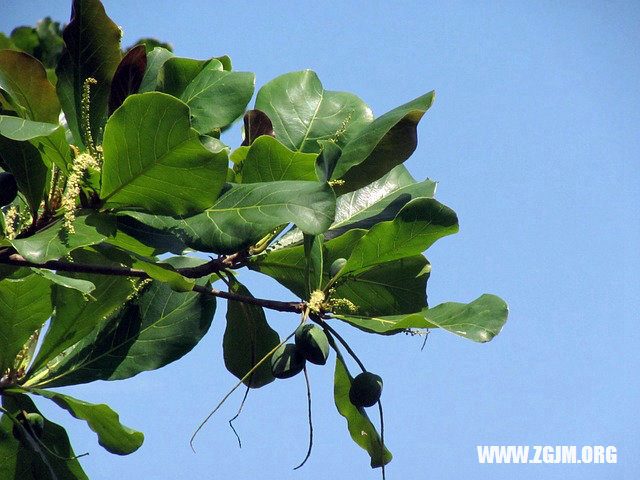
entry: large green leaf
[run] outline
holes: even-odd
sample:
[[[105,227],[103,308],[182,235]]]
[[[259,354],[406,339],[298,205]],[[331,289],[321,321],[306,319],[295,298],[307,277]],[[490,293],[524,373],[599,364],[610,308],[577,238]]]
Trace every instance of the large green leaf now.
[[[380,467],[390,462],[392,458],[391,454],[383,443],[380,436],[363,408],[354,406],[349,399],[349,392],[353,378],[350,374],[340,353],[336,355],[336,363],[334,377],[334,401],[338,411],[347,421],[348,430],[354,442],[367,451],[371,459],[371,468]]]
[[[98,82],[90,87],[90,113],[89,122],[93,139],[97,145],[101,143],[102,130],[105,124],[112,78],[121,58],[120,42],[121,30],[106,14],[103,6],[99,0],[74,0],[72,5],[71,22],[64,28],[63,35],[65,47],[56,71],[58,79],[56,89],[70,129],[77,145],[84,145],[87,139],[83,136],[82,101],[83,88],[87,78],[93,78]]]
[[[28,375],[39,370],[61,353],[81,340],[92,332],[96,326],[120,308],[126,300],[133,292],[133,285],[128,278],[116,276],[80,274],[66,274],[70,280],[83,280],[91,282],[95,287],[91,293],[91,297],[87,297],[77,290],[55,286],[54,291],[55,312],[52,317],[38,353],[32,364]],[[109,264],[108,260],[96,252],[85,250],[80,250],[73,253],[73,261],[80,263],[98,265]]]
[[[54,455],[49,452],[31,437],[25,437],[21,440],[16,439],[12,433],[14,424],[5,413],[0,420],[0,478],[10,480],[88,480],[74,453],[65,429],[45,418],[43,433],[41,441]],[[40,413],[33,402],[27,395],[19,394],[13,394],[2,397],[2,406],[15,417],[21,412],[34,413]]]
[[[140,296],[131,301],[121,310],[107,319],[91,334],[85,337],[66,355],[45,370],[35,374],[24,384],[42,387],[60,386],[85,383],[97,380],[117,380],[131,377],[141,372],[160,368],[180,358],[191,350],[209,329],[215,310],[215,297],[193,292],[179,293],[172,290],[168,284],[154,281]]]
[[[457,215],[452,210],[431,198],[417,198],[407,203],[398,213],[394,220],[379,223],[372,227],[359,241],[355,246],[349,257],[341,275],[359,271],[373,265],[420,253],[425,250],[438,239],[458,231]]]
[[[66,230],[62,221],[58,221],[50,227],[37,233],[33,236],[11,240],[12,246],[26,259],[35,263],[43,263],[47,261],[60,259],[73,250],[82,247],[96,244],[115,234],[116,225],[114,216],[102,213],[90,213],[86,211],[80,211],[72,223],[76,233],[71,234]]]
[[[337,185],[336,190],[340,193],[345,193],[366,186],[409,158],[417,146],[417,124],[433,102],[435,92],[430,92],[379,117],[360,131],[357,136],[344,146],[341,156],[333,173],[333,178],[344,181],[344,185]]]
[[[190,108],[192,116],[193,127],[198,131],[205,134],[217,128],[225,127],[242,115],[253,94],[255,82],[255,74],[246,72],[231,72],[222,70],[222,65],[219,61],[211,60],[188,85],[182,93],[181,98]]]
[[[6,167],[15,177],[19,189],[25,196],[32,212],[37,212],[44,194],[48,170],[38,149],[28,142],[16,141],[0,136],[0,164]]]
[[[172,96],[157,92],[130,95],[122,105],[110,118],[105,129],[103,148],[104,152],[101,197],[106,200],[105,207],[143,209],[152,213],[179,215],[200,211],[212,205],[226,180],[227,162],[227,150],[220,142],[215,153],[203,146],[196,131],[190,127],[189,110],[188,106]]]
[[[156,89],[161,92],[166,93],[175,97],[179,98],[187,87],[206,66],[211,63],[220,70],[224,70],[222,63],[215,59],[209,60],[199,60],[187,58],[175,57],[170,57],[163,61],[161,66],[158,71]],[[163,52],[159,52],[159,61],[167,55]]]
[[[226,317],[226,327],[223,338],[223,344],[224,360],[226,367],[232,374],[241,379],[267,354],[280,343],[279,335],[268,324],[262,307],[241,302],[229,301]],[[259,388],[273,381],[270,362],[266,361],[259,366],[244,383],[253,388]],[[251,296],[250,292],[242,285],[236,282],[232,291],[246,296]]]
[[[127,455],[137,450],[143,443],[144,435],[140,432],[125,426],[120,423],[118,414],[105,404],[92,404],[60,393],[39,389],[32,389],[31,392],[49,399],[78,419],[85,420],[89,426],[98,436],[99,444],[112,454]]]
[[[336,204],[336,217],[334,222],[327,233],[329,239],[340,235],[349,229],[358,228],[369,229],[376,224],[384,221],[393,220],[402,207],[411,200],[420,197],[433,197],[436,189],[436,182],[429,180],[416,182],[402,164],[392,169],[389,173],[365,187],[338,197]]]
[[[60,105],[54,88],[47,78],[45,69],[39,61],[26,53],[8,50],[0,50],[0,88],[20,117],[37,122],[57,124],[60,110]]]
[[[442,328],[457,335],[479,342],[485,342],[489,341],[500,332],[507,319],[508,313],[508,305],[496,295],[485,294],[468,304],[451,302],[444,303],[430,309],[425,309],[418,313],[373,317],[353,315],[334,315],[338,318],[367,332],[383,334],[395,334],[409,329]]]
[[[161,68],[164,63],[173,56],[172,52],[165,48],[161,47],[155,47],[152,51],[147,53],[147,66],[139,89],[139,93],[149,92],[155,90],[158,80],[158,75]]]
[[[263,135],[254,140],[248,151],[247,155],[242,164],[241,175],[242,183],[270,182],[274,181],[289,180],[317,181],[318,179],[315,169],[316,154],[309,154],[290,150],[273,137],[267,135]]]
[[[228,254],[236,252],[255,243],[270,231],[282,224],[295,223],[304,231],[311,234],[321,233],[333,222],[335,196],[329,185],[316,182],[294,181],[280,181],[265,183],[243,184],[234,184],[209,208],[202,213],[191,217],[175,218],[150,215],[134,212],[124,212],[129,216],[155,229],[166,230],[177,235],[187,246],[202,251]]]
[[[291,150],[316,153],[320,151],[319,140],[334,140],[341,148],[356,136],[359,131],[373,120],[373,114],[367,105],[360,99],[351,93],[326,91],[315,73],[309,70],[283,74],[262,87],[257,95],[255,108],[264,111],[272,122],[276,137]]]
[[[31,275],[17,280],[5,279],[0,282],[0,371],[4,372],[8,368],[12,366],[15,358],[29,338],[48,319],[52,312],[51,287],[49,280],[37,275]]]
[[[18,141],[30,140],[36,137],[47,136],[53,133],[60,125],[56,123],[52,123],[38,122],[14,116],[0,115],[0,135]]]
[[[342,276],[339,282],[334,285],[333,299],[347,299],[357,308],[356,312],[363,315],[388,315],[399,311],[406,312],[418,311],[426,306],[426,296],[425,291],[430,269],[424,256],[418,255],[378,264],[354,274]],[[275,279],[301,298],[307,298],[308,290],[305,282],[306,274],[306,262],[303,247],[298,246],[273,251],[250,259],[248,268],[258,271]],[[323,256],[323,288],[329,281],[329,272],[331,264],[339,258],[346,258],[365,232],[361,230],[351,230],[341,236],[324,243]],[[344,307],[335,311],[343,311]]]
[[[356,228],[368,230],[376,224],[384,221],[393,220],[402,207],[411,200],[420,197],[433,197],[437,183],[430,180],[416,182],[403,165],[399,165],[383,177],[367,186],[350,193],[339,196],[336,202],[336,213],[334,222],[325,234],[325,239],[331,239],[339,236],[349,230]],[[281,237],[273,246],[274,250],[301,242],[303,233],[294,229]]]

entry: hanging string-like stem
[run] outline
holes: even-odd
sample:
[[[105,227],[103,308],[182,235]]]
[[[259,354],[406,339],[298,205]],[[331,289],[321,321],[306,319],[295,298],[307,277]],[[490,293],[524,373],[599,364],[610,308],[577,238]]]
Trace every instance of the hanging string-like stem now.
[[[271,350],[246,373],[240,380],[222,399],[214,409],[201,423],[195,431],[190,439],[189,443],[192,450],[196,453],[193,444],[194,439],[197,434],[207,422],[218,410],[235,390],[240,386],[268,359],[284,344],[295,335],[295,330]],[[305,308],[300,325],[303,324],[309,314],[309,309]]]
[[[292,470],[296,470],[302,467],[307,461],[310,457],[312,451],[313,443],[313,430],[312,413],[312,409],[310,383],[306,366],[306,363],[303,370],[305,379],[308,403],[308,410],[309,432],[309,442],[308,449],[306,455],[301,463]]]

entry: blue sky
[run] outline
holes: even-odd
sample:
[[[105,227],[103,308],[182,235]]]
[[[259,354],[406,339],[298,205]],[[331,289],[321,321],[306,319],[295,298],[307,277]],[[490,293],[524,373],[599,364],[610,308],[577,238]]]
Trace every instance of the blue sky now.
[[[517,2],[342,2],[152,1],[122,2],[104,1],[108,14],[125,31],[125,46],[146,35],[173,43],[176,55],[199,58],[230,54],[236,70],[256,72],[258,87],[280,74],[309,67],[317,72],[326,89],[355,92],[379,115],[434,88],[437,100],[419,126],[419,147],[406,165],[415,177],[439,180],[437,198],[458,212],[461,228],[458,234],[441,240],[426,253],[434,268],[427,288],[431,306],[446,301],[468,302],[485,292],[498,294],[510,304],[510,318],[502,333],[488,344],[477,344],[436,330],[421,353],[421,339],[403,336],[377,337],[341,328],[369,369],[383,376],[387,444],[395,456],[387,471],[389,479],[631,479],[640,478],[638,399],[640,292],[638,285],[640,225],[637,206],[640,202],[640,61],[640,5],[636,2],[563,1]],[[120,459],[101,450],[90,430],[61,411],[37,401],[53,420],[68,426],[76,452],[91,452],[82,462],[91,479],[195,478],[279,479],[379,478],[379,470],[370,470],[367,455],[352,443],[332,401],[332,368],[314,367],[311,372],[316,440],[313,455],[302,471],[292,471],[307,449],[306,395],[302,376],[253,392],[236,426],[244,441],[240,450],[226,422],[235,412],[241,395],[235,395],[197,436],[195,456],[187,444],[193,430],[235,381],[223,366],[221,349],[225,304],[221,301],[210,333],[188,356],[164,369],[121,382],[101,382],[63,390],[81,399],[113,406],[125,424],[146,432],[146,442],[138,452]],[[617,465],[478,465],[475,445],[615,445],[619,452]],[[2,2],[0,32],[47,17],[67,21],[71,2],[34,0],[29,2]],[[286,291],[247,272],[241,276],[255,295],[292,298]],[[269,314],[272,325],[285,333],[296,321],[288,315]],[[223,140],[234,147],[240,144],[239,129],[234,127]]]

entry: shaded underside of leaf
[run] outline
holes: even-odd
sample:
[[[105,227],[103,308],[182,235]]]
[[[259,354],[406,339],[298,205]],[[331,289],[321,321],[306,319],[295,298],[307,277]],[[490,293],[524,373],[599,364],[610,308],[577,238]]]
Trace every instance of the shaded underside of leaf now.
[[[85,337],[65,356],[48,368],[44,375],[36,373],[32,380],[34,385],[50,387],[85,383],[97,380],[117,380],[131,377],[143,371],[157,369],[182,357],[195,346],[209,329],[215,310],[215,297],[193,292],[179,293],[172,290],[168,284],[154,281],[139,297],[127,303],[125,307],[102,323],[89,335]]]
[[[118,414],[105,404],[93,404],[65,395],[55,392],[37,389],[32,389],[36,394],[49,399],[78,419],[85,420],[89,426],[98,436],[99,443],[109,452],[120,455],[127,455],[137,450],[143,443],[144,435],[140,432],[125,426],[120,423]]]
[[[58,79],[56,86],[57,92],[70,129],[77,145],[84,145],[87,140],[82,133],[82,94],[86,78],[93,78],[97,82],[90,88],[90,127],[94,142],[100,145],[103,126],[107,118],[108,98],[110,93],[112,77],[121,59],[120,41],[121,32],[117,25],[108,17],[102,4],[94,0],[74,0],[72,6],[71,20],[62,33],[65,47],[56,71]]]
[[[278,333],[269,326],[262,307],[234,301],[229,301],[226,317],[226,327],[223,338],[223,348],[225,365],[232,374],[241,379],[269,352],[278,345],[280,341]],[[244,383],[253,388],[259,388],[273,381],[270,362],[266,361],[260,365]],[[248,296],[252,295],[242,284],[235,284],[233,292]]]
[[[64,428],[44,418],[44,428],[41,440],[47,448],[58,456],[52,455],[44,449],[34,440],[19,441],[12,436],[13,423],[6,414],[1,416],[0,423],[0,478],[16,480],[41,480],[45,479],[62,480],[89,480],[77,459],[72,459],[75,455],[66,432]],[[40,413],[33,402],[26,394],[14,394],[10,396],[2,396],[2,406],[15,416],[24,411],[30,413]]]
[[[7,279],[0,281],[0,346],[0,371],[4,372],[7,368],[12,367],[15,358],[29,338],[49,317],[52,311],[51,290],[50,281],[38,275],[33,274],[18,280]]]

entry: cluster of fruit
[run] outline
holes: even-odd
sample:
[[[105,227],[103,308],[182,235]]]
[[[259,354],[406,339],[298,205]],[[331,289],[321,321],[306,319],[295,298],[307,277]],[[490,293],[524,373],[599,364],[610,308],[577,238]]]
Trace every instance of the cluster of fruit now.
[[[274,377],[282,379],[293,377],[304,369],[306,361],[319,365],[325,365],[329,354],[329,340],[324,331],[316,325],[310,324],[303,324],[295,331],[295,343],[282,345],[273,355],[271,361],[271,366]],[[370,407],[379,401],[382,391],[383,383],[381,377],[370,372],[363,372],[356,376],[352,381],[349,393],[349,397],[352,404],[357,407]]]

